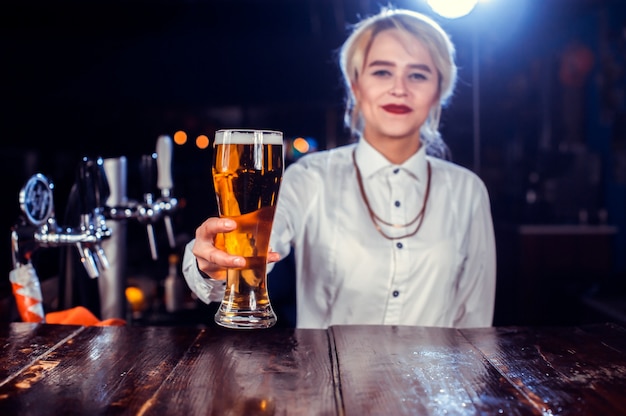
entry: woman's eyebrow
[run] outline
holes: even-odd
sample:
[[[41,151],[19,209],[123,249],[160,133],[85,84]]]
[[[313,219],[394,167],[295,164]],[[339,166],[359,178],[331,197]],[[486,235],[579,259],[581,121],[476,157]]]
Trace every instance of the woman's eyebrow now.
[[[370,67],[373,66],[395,66],[395,64],[389,61],[377,60],[370,62],[368,66]]]
[[[412,64],[408,66],[411,68],[421,70],[430,73],[432,73],[432,70],[430,66],[425,64]]]
[[[394,67],[396,66],[393,62],[389,61],[380,60],[376,60],[369,63],[368,67],[377,66],[383,66]],[[409,67],[413,69],[416,69],[424,71],[430,73],[432,73],[432,69],[428,65],[424,64],[410,64]]]

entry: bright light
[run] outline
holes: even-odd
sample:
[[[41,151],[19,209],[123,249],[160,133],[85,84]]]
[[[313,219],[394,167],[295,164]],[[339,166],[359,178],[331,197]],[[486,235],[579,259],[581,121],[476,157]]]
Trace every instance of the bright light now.
[[[125,289],[125,295],[127,300],[130,304],[131,308],[134,312],[139,312],[143,310],[145,306],[145,299],[143,291],[139,288],[134,286],[130,286]]]
[[[288,145],[286,147],[286,155],[289,159],[294,160],[298,159],[305,154],[309,153],[316,152],[318,147],[317,140],[311,137],[298,137],[287,141]]]
[[[206,149],[209,145],[209,140],[208,136],[204,135],[199,135],[196,139],[195,144],[196,142],[196,146],[200,149]]]
[[[305,138],[300,137],[295,139],[293,143],[293,147],[300,153],[303,154],[308,152],[310,147],[309,144]]]
[[[453,19],[454,18],[458,18],[469,14],[474,8],[478,0],[428,0],[429,6],[438,14],[444,17]]]
[[[187,135],[185,131],[179,130],[174,133],[174,142],[178,145],[184,145],[187,141]]]

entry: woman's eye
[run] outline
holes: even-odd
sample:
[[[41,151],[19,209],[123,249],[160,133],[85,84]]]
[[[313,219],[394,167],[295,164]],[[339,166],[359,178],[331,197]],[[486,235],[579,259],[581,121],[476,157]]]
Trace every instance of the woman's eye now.
[[[425,74],[421,73],[413,73],[409,75],[409,78],[412,80],[426,80],[427,78],[427,76]]]
[[[383,69],[379,69],[372,72],[372,75],[378,77],[390,76],[392,74],[387,70]]]

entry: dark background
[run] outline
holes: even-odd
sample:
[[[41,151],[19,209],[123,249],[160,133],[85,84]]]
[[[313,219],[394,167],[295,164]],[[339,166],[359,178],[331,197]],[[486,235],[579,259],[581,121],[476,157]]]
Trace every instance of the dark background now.
[[[181,249],[203,218],[216,213],[209,169],[210,150],[195,149],[194,138],[202,133],[211,138],[216,128],[253,127],[283,130],[287,139],[302,136],[315,138],[323,150],[351,141],[343,124],[343,94],[335,54],[348,33],[348,25],[379,10],[381,2],[361,0],[295,0],[99,1],[85,2],[7,1],[0,6],[0,42],[2,54],[0,172],[5,190],[1,211],[0,266],[5,277],[11,268],[9,235],[20,214],[18,195],[27,178],[39,171],[54,181],[57,216],[61,220],[78,163],[83,156],[127,157],[129,165],[128,196],[140,200],[139,157],[154,152],[157,136],[185,129],[191,140],[173,150],[174,195],[182,201],[174,223]],[[622,0],[492,0],[480,4],[468,17],[452,20],[436,17],[423,0],[390,2],[431,15],[450,33],[456,46],[460,77],[456,93],[442,120],[442,132],[456,162],[477,172],[486,183],[491,195],[499,258],[496,324],[545,324],[624,319],[626,309],[623,304],[626,269],[626,13]],[[163,255],[158,262],[151,261],[143,228],[130,224],[129,273],[164,277],[168,270]],[[56,249],[39,250],[36,264],[42,281],[56,274]],[[3,294],[11,296],[7,277],[0,284]]]

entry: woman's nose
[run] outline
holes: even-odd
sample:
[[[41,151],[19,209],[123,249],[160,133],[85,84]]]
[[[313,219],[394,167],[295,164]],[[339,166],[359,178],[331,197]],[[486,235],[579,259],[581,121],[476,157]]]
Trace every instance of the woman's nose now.
[[[392,88],[390,89],[389,93],[394,96],[402,96],[406,94],[406,90],[405,86],[404,81],[401,77],[395,77],[393,80]]]

